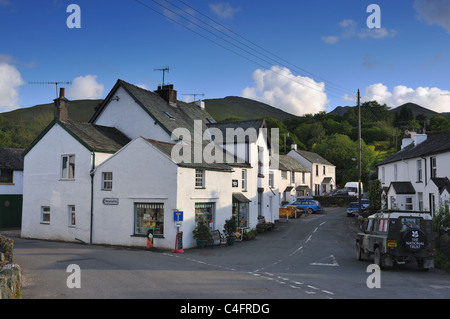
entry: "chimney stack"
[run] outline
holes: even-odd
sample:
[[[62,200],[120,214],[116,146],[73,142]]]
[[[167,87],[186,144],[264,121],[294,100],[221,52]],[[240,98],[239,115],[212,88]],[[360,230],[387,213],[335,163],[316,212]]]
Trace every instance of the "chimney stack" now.
[[[68,121],[69,118],[68,113],[68,104],[69,100],[65,98],[65,90],[64,88],[60,88],[60,94],[59,98],[55,99],[54,102],[55,103],[54,116],[56,120],[66,122],[64,121]]]
[[[154,92],[160,95],[160,96],[170,104],[174,106],[176,106],[177,100],[177,91],[173,89],[173,84],[169,84],[171,85],[166,85],[158,86],[158,90],[157,90]]]

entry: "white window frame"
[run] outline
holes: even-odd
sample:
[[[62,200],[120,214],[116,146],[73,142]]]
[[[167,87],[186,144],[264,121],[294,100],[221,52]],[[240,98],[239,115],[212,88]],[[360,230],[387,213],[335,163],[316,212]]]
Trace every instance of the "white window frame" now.
[[[269,187],[274,188],[274,173],[273,171],[269,171]]]
[[[76,155],[72,154],[61,155],[61,179],[64,180],[74,180],[75,178],[75,156]],[[63,166],[67,165],[66,166],[66,167]]]
[[[48,206],[41,206],[41,210],[40,221],[41,224],[50,224],[50,217],[51,219],[50,211],[50,207]],[[48,218],[45,218],[46,215],[48,215]]]
[[[242,169],[242,177],[241,181],[242,191],[247,191],[247,169]]]
[[[102,188],[100,188],[104,191],[111,191],[113,186],[113,172],[102,172]],[[110,175],[110,176],[107,175],[111,174]]]
[[[205,170],[203,169],[195,169],[195,188],[205,188]]]
[[[68,226],[71,227],[75,227],[76,225],[76,206],[74,205],[68,205]]]

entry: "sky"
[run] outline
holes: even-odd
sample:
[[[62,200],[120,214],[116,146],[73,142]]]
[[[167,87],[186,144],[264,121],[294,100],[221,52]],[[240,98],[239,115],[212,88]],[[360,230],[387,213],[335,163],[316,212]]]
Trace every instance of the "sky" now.
[[[152,91],[162,84],[163,74],[158,69],[168,68],[164,83],[174,85],[180,100],[192,101],[193,97],[207,99],[241,96],[266,103],[295,115],[314,114],[321,111],[329,112],[338,106],[356,105],[357,89],[361,91],[361,102],[374,100],[393,108],[410,101],[438,112],[450,112],[450,0],[281,0],[275,1],[257,0],[46,0],[0,0],[0,112],[52,102],[56,95],[56,86],[45,82],[71,82],[57,84],[66,88],[66,98],[73,99],[104,99],[119,78]]]

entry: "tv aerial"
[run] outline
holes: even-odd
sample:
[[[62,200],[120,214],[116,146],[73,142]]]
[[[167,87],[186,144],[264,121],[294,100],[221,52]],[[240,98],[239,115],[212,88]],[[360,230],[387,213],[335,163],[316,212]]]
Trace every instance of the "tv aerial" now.
[[[166,70],[168,73],[169,71],[170,70],[168,66],[167,66],[163,68],[158,68],[153,70],[156,71],[162,71],[163,77],[162,82],[162,86],[164,86],[165,82],[164,84],[165,80],[165,74]]]
[[[65,84],[69,85],[73,83],[70,81],[36,81],[34,82],[28,82],[28,84],[43,85],[49,85],[47,84],[55,85],[56,91],[56,98],[58,98],[58,85],[61,84]]]

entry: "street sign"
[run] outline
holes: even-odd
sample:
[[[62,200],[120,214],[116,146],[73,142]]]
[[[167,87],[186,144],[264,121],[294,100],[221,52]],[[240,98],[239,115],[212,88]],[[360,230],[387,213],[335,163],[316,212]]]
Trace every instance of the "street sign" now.
[[[174,220],[175,222],[179,222],[183,221],[183,211],[174,211]]]

